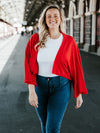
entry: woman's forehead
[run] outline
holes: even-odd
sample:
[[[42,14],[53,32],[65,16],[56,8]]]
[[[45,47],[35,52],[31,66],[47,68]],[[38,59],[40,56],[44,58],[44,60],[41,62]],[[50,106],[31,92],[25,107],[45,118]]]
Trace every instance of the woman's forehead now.
[[[53,9],[48,9],[46,13],[46,15],[53,13],[55,14],[59,14],[59,13],[58,9],[52,8]]]

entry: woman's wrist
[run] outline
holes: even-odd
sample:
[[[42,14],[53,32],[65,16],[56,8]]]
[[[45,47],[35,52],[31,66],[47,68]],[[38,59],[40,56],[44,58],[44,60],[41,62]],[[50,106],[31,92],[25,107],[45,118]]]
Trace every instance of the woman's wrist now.
[[[35,90],[35,85],[30,84],[28,85],[29,91],[30,92],[31,92]]]

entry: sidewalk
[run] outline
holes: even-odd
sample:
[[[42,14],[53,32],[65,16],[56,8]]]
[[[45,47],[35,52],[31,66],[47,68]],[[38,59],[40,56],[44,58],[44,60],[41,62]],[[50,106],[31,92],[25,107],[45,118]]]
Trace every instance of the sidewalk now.
[[[80,49],[80,50],[85,52],[91,54],[95,55],[100,56],[100,49],[99,47],[98,52],[88,52],[81,48]]]
[[[20,35],[15,35],[8,38],[9,39],[4,39],[0,40],[0,72],[1,74],[2,70],[4,67],[9,58],[12,53],[14,49],[17,44],[18,41],[20,37]]]

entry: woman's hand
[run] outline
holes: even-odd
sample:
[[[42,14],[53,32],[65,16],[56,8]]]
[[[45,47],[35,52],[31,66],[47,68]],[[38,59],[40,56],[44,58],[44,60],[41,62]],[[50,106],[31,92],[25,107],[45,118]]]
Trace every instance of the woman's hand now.
[[[75,108],[78,109],[80,106],[81,108],[82,102],[83,104],[82,94],[78,94],[80,95],[76,98],[76,104]]]
[[[29,101],[30,105],[35,106],[33,107],[38,107],[38,99],[37,95],[35,91],[35,87],[36,86],[32,85],[27,86],[29,87]]]

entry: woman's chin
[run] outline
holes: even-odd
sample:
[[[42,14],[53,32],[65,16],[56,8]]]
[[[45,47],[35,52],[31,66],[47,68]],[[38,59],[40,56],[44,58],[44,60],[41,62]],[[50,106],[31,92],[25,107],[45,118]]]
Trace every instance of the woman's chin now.
[[[54,26],[49,26],[49,29],[57,29],[59,27],[56,25],[52,25]]]

